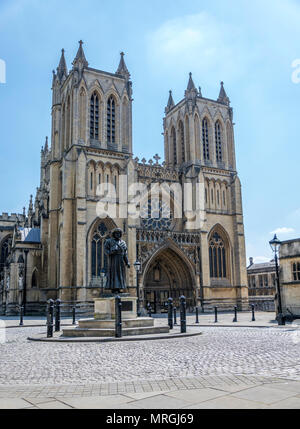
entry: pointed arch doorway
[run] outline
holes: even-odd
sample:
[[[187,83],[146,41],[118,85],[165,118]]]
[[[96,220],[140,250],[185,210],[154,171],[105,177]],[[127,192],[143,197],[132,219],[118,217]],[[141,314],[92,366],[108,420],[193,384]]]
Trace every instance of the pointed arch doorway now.
[[[176,252],[170,248],[166,248],[162,250],[150,260],[144,276],[144,301],[145,307],[149,302],[154,313],[158,313],[166,311],[167,301],[169,297],[173,297],[173,305],[179,308],[179,298],[183,295],[186,297],[187,309],[188,310],[196,305],[196,297],[193,274],[191,272],[191,268],[185,260]]]

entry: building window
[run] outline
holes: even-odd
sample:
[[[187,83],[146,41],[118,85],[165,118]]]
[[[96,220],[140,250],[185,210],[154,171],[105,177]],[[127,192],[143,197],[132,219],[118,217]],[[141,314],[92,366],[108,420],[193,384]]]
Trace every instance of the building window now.
[[[275,287],[276,285],[276,278],[275,274],[271,274],[271,276],[272,286]]]
[[[113,96],[110,96],[107,103],[107,142],[110,143],[115,143],[115,101]]]
[[[209,142],[208,125],[208,121],[205,117],[202,122],[202,131],[203,149],[203,154],[204,160],[209,160]]]
[[[267,287],[268,287],[268,275],[264,275],[264,286]]]
[[[215,134],[216,152],[216,158],[217,162],[223,161],[222,160],[222,149],[221,130],[221,126],[219,121],[218,120],[215,124]]]
[[[93,187],[93,174],[91,171],[90,176],[90,188],[92,191]]]
[[[90,108],[90,138],[92,139],[99,140],[99,100],[98,96],[96,92],[95,91],[91,97]]]
[[[211,190],[211,202],[213,205],[214,201],[214,193],[212,188]]]
[[[182,162],[185,162],[185,151],[184,134],[184,129],[182,121],[180,121],[179,124],[179,133],[181,149],[181,154]]]
[[[259,275],[258,278],[259,276],[259,286],[262,287],[263,287],[263,275]]]
[[[172,127],[171,134],[171,138],[173,150],[173,160],[175,166],[177,163],[177,155],[176,138],[176,134],[175,129],[176,128]]]
[[[209,242],[209,249],[210,271],[210,276],[213,278],[227,278],[227,271],[226,252],[225,245],[223,240],[219,234],[216,231],[211,238]]]
[[[98,174],[98,183],[100,186],[101,182],[101,174]]]
[[[12,237],[10,236],[4,240],[1,247],[0,262],[0,268],[4,268],[3,267],[7,258],[9,254],[11,244],[12,240]]]
[[[206,205],[208,203],[208,199],[207,188],[205,188],[205,199]]]
[[[100,277],[101,270],[107,271],[107,256],[104,251],[104,244],[106,236],[108,231],[105,223],[101,222],[98,227],[95,231],[92,238],[91,249],[91,269],[93,277]]]
[[[295,281],[299,281],[300,279],[300,262],[296,263],[293,263],[293,280]]]
[[[32,276],[32,280],[31,284],[32,288],[36,288],[38,287],[37,278],[37,272],[38,271],[34,270]]]
[[[219,194],[219,190],[217,190],[217,204],[219,207],[220,203]]]
[[[226,199],[225,192],[223,189],[223,205],[226,206]]]

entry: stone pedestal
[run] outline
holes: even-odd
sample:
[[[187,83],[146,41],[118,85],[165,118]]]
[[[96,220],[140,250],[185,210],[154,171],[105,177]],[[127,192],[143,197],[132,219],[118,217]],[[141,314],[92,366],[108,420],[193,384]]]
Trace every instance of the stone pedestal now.
[[[102,297],[94,299],[94,320],[110,320],[115,319],[115,295],[110,295],[112,296]],[[135,319],[137,316],[137,297],[133,297],[128,294],[120,294],[122,305],[122,319]]]

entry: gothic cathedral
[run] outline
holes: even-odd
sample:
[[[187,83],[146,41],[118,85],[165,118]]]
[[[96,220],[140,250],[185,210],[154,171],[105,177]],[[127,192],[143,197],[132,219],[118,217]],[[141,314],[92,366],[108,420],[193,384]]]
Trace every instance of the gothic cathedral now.
[[[128,292],[135,297],[139,286],[141,308],[150,303],[155,312],[161,312],[168,297],[172,297],[176,306],[181,295],[186,297],[188,309],[199,305],[205,311],[216,305],[220,308],[231,308],[236,304],[240,310],[248,308],[248,296],[241,186],[236,169],[232,110],[222,82],[217,101],[203,97],[194,84],[191,73],[183,99],[175,104],[170,91],[163,121],[164,133],[164,163],[157,154],[150,160],[134,158],[132,144],[132,83],[122,53],[117,71],[113,73],[102,71],[89,66],[80,40],[77,54],[72,64],[72,69],[68,71],[63,49],[57,71],[53,71],[51,148],[47,140],[41,152],[41,176],[35,199],[31,197],[27,213],[13,214],[3,213],[0,218],[0,314],[16,314],[20,305],[24,305],[26,315],[44,313],[47,300],[60,298],[67,309],[76,306],[81,314],[92,314],[93,302],[105,288],[107,260],[104,250],[104,242],[114,228],[121,228],[128,247],[128,256],[131,266],[127,273]],[[107,205],[113,202],[116,208],[107,216],[99,216],[100,187],[112,185],[116,192],[105,200]],[[132,190],[140,188],[142,197],[135,207],[140,216],[135,216],[130,208],[137,195]],[[141,263],[141,271],[137,274],[134,265],[135,260]],[[167,189],[171,190],[168,200],[163,194]],[[156,189],[154,198],[149,188]]]

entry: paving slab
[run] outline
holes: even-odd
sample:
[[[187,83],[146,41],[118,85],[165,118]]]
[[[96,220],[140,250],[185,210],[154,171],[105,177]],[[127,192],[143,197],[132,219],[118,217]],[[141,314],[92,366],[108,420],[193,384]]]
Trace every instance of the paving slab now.
[[[22,409],[32,407],[32,404],[23,399],[19,398],[14,399],[10,398],[9,399],[1,398],[0,401],[0,409]]]
[[[264,409],[268,406],[259,402],[249,401],[244,399],[236,398],[229,396],[222,397],[192,405],[182,408],[187,409]]]
[[[226,395],[226,393],[225,392],[210,388],[203,388],[201,389],[182,390],[178,391],[170,392],[166,393],[166,396],[169,396],[175,398],[192,403],[197,403],[215,398]]]
[[[111,396],[104,396],[92,397],[70,398],[64,398],[64,403],[74,408],[81,409],[110,409],[119,408],[120,405],[128,403],[133,401],[132,399],[126,396],[122,395],[115,395]]]
[[[180,409],[184,407],[189,405],[189,402],[184,400],[175,398],[168,396],[160,394],[156,396],[152,396],[148,398],[130,402],[135,406],[142,409]]]
[[[230,397],[244,399],[252,401],[260,402],[267,405],[271,405],[273,403],[284,400],[293,396],[295,396],[295,392],[285,391],[281,389],[262,386],[256,386],[258,387],[253,387],[242,391],[233,393]]]

